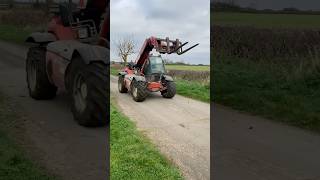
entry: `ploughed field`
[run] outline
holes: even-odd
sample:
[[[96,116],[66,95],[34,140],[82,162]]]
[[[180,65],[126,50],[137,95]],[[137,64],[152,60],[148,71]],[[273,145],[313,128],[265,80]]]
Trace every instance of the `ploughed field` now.
[[[292,14],[259,14],[255,13],[225,12],[215,12],[211,14],[211,24],[229,26],[253,26],[261,28],[292,28],[296,29],[297,28],[301,29],[320,28],[320,24],[319,21],[320,15],[314,15]]]

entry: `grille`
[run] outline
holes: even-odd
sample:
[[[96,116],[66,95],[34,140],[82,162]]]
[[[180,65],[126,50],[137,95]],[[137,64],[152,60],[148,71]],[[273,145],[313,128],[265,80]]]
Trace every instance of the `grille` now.
[[[155,82],[160,81],[160,74],[153,74],[151,75],[146,75],[145,77],[148,82]]]

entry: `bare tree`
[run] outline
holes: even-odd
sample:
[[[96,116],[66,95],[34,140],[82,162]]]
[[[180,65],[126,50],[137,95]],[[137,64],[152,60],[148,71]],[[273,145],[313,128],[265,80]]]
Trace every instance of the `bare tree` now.
[[[118,38],[118,42],[117,40],[116,45],[118,55],[122,60],[124,63],[124,67],[127,64],[128,56],[134,53],[135,43],[133,39],[133,36],[125,36],[127,37]]]

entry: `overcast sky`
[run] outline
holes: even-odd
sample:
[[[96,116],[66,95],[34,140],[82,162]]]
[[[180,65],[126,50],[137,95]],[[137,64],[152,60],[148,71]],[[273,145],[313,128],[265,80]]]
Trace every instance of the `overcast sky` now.
[[[139,51],[145,39],[151,36],[155,36],[161,38],[169,37],[171,39],[175,39],[177,38],[184,42],[188,41],[190,46],[197,43],[200,43],[200,45],[180,56],[176,55],[163,55],[163,58],[168,58],[174,61],[184,61],[191,64],[210,64],[210,10],[209,6],[210,0],[127,0],[111,0],[111,42],[111,60],[119,61],[121,59],[117,55],[115,48],[114,43],[117,38],[126,36],[133,35],[136,42],[136,51]],[[128,58],[134,61],[137,55],[137,53]]]
[[[251,7],[249,6],[259,9],[281,9],[289,7],[292,7],[297,8],[303,10],[320,10],[320,1],[318,0],[234,0],[235,3],[241,6],[246,7]],[[230,0],[211,0],[214,2],[218,2],[216,1],[223,2],[230,2]]]

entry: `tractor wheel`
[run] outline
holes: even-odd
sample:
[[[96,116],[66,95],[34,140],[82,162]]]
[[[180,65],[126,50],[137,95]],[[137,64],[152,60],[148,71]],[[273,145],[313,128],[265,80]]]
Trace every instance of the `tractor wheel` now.
[[[134,101],[139,102],[141,102],[145,100],[148,95],[147,84],[146,82],[133,80],[131,84],[131,93]]]
[[[55,86],[49,81],[46,70],[46,48],[44,47],[31,47],[28,52],[26,62],[26,70],[27,82],[29,93],[31,97],[38,100],[45,99],[51,99],[55,97],[57,91],[57,87]]]
[[[124,81],[124,77],[123,76],[119,76],[118,81],[118,89],[120,93],[127,93],[128,90],[125,86]]]
[[[170,81],[166,81],[166,85],[167,89],[163,91],[161,91],[161,95],[165,98],[173,98],[175,96],[176,92],[176,86],[174,82]]]
[[[68,75],[70,85],[67,87],[70,87],[69,92],[72,96],[72,103],[71,110],[73,114],[74,118],[80,125],[87,126],[101,126],[105,125],[110,122],[108,118],[109,108],[109,90],[108,86],[109,82],[109,67],[105,64],[101,62],[94,62],[90,64],[85,64],[81,58],[77,57],[78,58],[73,59]]]

